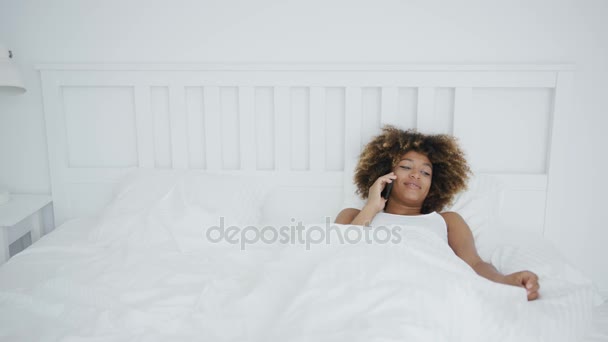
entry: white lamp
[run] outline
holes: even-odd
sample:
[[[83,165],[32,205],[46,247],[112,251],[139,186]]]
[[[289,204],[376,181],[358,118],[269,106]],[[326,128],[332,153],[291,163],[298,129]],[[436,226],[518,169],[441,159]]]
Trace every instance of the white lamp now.
[[[7,49],[4,46],[0,45],[0,93],[22,94],[26,91],[18,69],[16,67],[11,61],[12,56],[12,52]]]

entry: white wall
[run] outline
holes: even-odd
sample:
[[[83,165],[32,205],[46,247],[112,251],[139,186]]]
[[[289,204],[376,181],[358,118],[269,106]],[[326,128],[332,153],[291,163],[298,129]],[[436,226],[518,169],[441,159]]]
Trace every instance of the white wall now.
[[[6,184],[14,192],[50,192],[46,146],[39,77],[33,67],[35,63],[64,62],[364,62],[434,63],[527,63],[568,62],[577,64],[575,111],[563,119],[569,128],[568,145],[558,153],[564,164],[551,175],[561,184],[552,194],[556,210],[551,213],[547,235],[575,265],[594,278],[601,289],[608,290],[608,232],[604,195],[608,190],[608,179],[602,176],[608,165],[601,148],[608,145],[608,140],[602,132],[608,124],[606,95],[608,90],[608,2],[602,0],[588,1],[543,0],[539,1],[344,1],[264,1],[229,0],[179,1],[139,0],[130,1],[56,0],[0,0],[0,42],[14,50],[16,61],[23,73],[28,90],[24,96],[0,98],[0,184]]]

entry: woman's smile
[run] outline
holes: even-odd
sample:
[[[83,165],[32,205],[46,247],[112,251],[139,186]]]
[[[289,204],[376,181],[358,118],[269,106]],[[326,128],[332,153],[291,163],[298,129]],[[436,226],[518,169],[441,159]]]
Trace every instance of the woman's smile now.
[[[407,188],[419,190],[421,189],[421,186],[414,182],[405,182],[404,184]]]

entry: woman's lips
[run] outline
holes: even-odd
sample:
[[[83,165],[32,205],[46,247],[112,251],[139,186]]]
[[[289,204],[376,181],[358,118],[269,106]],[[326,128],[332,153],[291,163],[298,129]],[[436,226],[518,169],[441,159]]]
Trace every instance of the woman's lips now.
[[[420,189],[422,188],[418,185],[414,183],[408,182],[406,182],[405,185],[406,187],[414,189]]]

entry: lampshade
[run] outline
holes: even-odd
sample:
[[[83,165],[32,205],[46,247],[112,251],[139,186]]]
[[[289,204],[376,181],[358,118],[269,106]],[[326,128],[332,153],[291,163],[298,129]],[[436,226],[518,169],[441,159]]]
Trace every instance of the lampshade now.
[[[22,93],[26,91],[18,69],[16,67],[11,61],[12,55],[10,51],[5,47],[0,45],[0,93],[5,93],[18,94]]]

